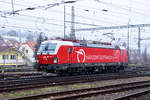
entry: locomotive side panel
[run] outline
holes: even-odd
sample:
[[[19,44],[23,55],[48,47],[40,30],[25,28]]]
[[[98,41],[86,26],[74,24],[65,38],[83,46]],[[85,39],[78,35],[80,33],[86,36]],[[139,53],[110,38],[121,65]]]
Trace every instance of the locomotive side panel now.
[[[58,60],[58,64],[67,64],[68,62],[68,46],[60,46],[60,47],[57,53]]]
[[[120,62],[120,50],[118,49],[111,49],[101,48],[97,48],[81,47],[74,47],[73,54],[73,63],[109,63]]]

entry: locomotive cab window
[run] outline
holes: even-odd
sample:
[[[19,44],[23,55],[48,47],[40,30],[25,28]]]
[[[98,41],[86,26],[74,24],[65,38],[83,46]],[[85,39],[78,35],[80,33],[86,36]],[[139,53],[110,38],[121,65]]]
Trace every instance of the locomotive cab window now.
[[[53,51],[51,52],[55,51],[56,47],[57,44],[55,43],[50,43],[46,44],[41,44],[40,49],[39,47],[39,52],[48,51]]]
[[[58,44],[54,43],[48,43],[48,51],[55,51],[56,45]]]
[[[44,51],[46,45],[45,44],[41,44],[40,48],[39,48],[38,52],[40,52]]]

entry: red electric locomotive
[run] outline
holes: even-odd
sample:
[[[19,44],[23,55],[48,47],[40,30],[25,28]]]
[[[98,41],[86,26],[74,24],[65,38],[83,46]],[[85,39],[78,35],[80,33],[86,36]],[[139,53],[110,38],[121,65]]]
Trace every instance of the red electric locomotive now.
[[[38,66],[35,67],[38,68],[38,69],[48,71],[52,73],[68,73],[79,72],[81,73],[86,71],[87,72],[100,72],[106,70],[106,71],[110,70],[117,71],[121,69],[124,69],[127,65],[127,54],[126,50],[117,46],[112,45],[108,43],[92,43],[82,42],[78,42],[59,40],[49,40],[41,43],[41,45],[37,55],[38,61]]]

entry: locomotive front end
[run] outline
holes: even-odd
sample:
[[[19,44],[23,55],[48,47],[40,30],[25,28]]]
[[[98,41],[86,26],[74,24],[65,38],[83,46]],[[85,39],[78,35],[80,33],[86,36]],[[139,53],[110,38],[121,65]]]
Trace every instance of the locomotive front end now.
[[[57,43],[54,43],[46,41],[44,43],[43,41],[37,53],[38,62],[38,66],[39,70],[43,70],[48,71],[46,70],[53,71],[54,71],[55,68],[58,63],[58,59],[56,54],[57,52]]]

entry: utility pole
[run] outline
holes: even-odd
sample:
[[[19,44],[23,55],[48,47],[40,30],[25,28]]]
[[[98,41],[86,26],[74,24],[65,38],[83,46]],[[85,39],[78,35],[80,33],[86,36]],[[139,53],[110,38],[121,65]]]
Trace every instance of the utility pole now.
[[[127,55],[128,59],[128,64],[129,62],[129,26],[130,18],[128,21],[128,32],[127,36],[128,42],[127,52],[128,56]]]
[[[65,3],[69,3],[67,4],[72,3],[78,2],[73,0],[69,1],[62,0],[62,1],[64,4],[64,40],[66,37],[66,22],[65,24],[66,20],[66,8]],[[74,8],[72,8],[73,10],[74,10]],[[73,14],[73,16],[74,16],[74,15]],[[74,12],[74,11],[73,11],[73,12]]]
[[[12,13],[14,16],[14,2],[15,1],[11,0],[12,8]]]
[[[72,40],[76,40],[75,33],[75,23],[74,25],[75,19],[75,9],[73,5],[72,8],[72,16],[71,21],[72,19],[71,24],[71,31],[70,36]]]
[[[141,31],[139,26],[138,29],[138,51],[140,63],[141,63],[141,42],[140,44],[141,40]]]
[[[65,1],[64,3],[64,40],[66,37],[66,23],[65,25],[66,17],[66,12]]]

